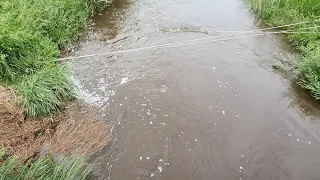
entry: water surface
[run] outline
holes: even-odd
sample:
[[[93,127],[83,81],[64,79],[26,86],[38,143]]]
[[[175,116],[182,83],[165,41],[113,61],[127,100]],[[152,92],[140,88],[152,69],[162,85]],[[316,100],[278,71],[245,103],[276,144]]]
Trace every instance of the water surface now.
[[[94,178],[120,180],[140,179],[191,180],[232,179],[315,180],[320,178],[319,104],[313,101],[309,95],[298,87],[294,81],[290,81],[281,74],[273,70],[271,64],[276,63],[275,53],[280,53],[287,57],[294,52],[281,36],[266,35],[256,37],[236,38],[226,41],[210,42],[178,47],[165,48],[79,59],[71,63],[75,78],[83,90],[82,96],[85,100],[94,105],[104,114],[105,118],[116,123],[114,141],[99,154],[99,163]],[[77,54],[81,55],[116,51],[208,37],[225,35],[227,31],[247,31],[258,30],[263,28],[249,11],[242,0],[116,0],[114,6],[93,18],[92,32],[87,40],[81,43]]]

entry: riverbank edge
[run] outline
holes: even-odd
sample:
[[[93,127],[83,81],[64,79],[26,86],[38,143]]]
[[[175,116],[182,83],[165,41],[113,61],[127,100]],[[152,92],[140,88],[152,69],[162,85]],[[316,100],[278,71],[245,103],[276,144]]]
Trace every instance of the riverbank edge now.
[[[70,102],[75,100],[72,88],[72,84],[68,77],[67,70],[59,64],[54,63],[47,61],[63,56],[67,55],[69,45],[75,42],[82,33],[86,31],[90,17],[96,13],[101,11],[111,4],[113,0],[108,1],[92,0],[77,0],[71,1],[79,7],[86,6],[87,15],[81,16],[87,21],[79,20],[82,24],[75,25],[76,29],[70,34],[52,37],[50,35],[55,34],[48,27],[55,29],[58,23],[59,17],[56,22],[51,20],[56,18],[50,15],[51,11],[45,12],[49,9],[55,9],[55,7],[50,7],[50,3],[59,5],[57,13],[75,12],[67,4],[62,1],[46,1],[40,2],[40,5],[23,0],[21,1],[3,1],[0,5],[0,10],[4,15],[0,20],[4,26],[0,29],[0,39],[3,43],[0,47],[0,85],[6,87],[11,87],[10,89],[0,87],[4,92],[4,96],[0,98],[0,105],[4,106],[1,112],[0,117],[1,124],[7,124],[8,129],[17,130],[14,128],[18,127],[32,135],[31,139],[41,139],[41,145],[44,145],[43,137],[47,134],[45,131],[50,131],[50,137],[57,131],[60,136],[55,139],[61,147],[56,147],[56,153],[65,153],[58,156],[68,156],[73,158],[64,158],[57,161],[51,156],[40,157],[42,152],[38,149],[31,155],[21,158],[18,153],[8,151],[8,148],[2,144],[0,156],[0,174],[1,179],[21,177],[20,178],[48,177],[56,176],[55,171],[60,171],[62,177],[67,174],[73,174],[65,179],[85,179],[92,169],[91,165],[85,163],[85,156],[106,146],[111,137],[102,136],[99,146],[92,149],[93,146],[87,146],[85,151],[76,151],[84,147],[81,147],[75,150],[73,144],[66,148],[64,143],[61,143],[61,137],[67,134],[71,142],[80,144],[93,140],[91,135],[92,131],[104,129],[107,133],[110,128],[107,124],[94,118],[87,121],[86,120],[66,119],[65,113],[69,113],[69,110],[63,110]],[[78,142],[73,137],[75,135],[69,132],[70,128],[84,128],[87,134],[83,135],[83,142]],[[43,22],[48,18],[44,30],[32,27],[34,24],[27,25],[31,17],[35,21],[45,13],[46,17],[35,23],[36,26],[41,25],[36,23]],[[42,165],[37,168],[51,164],[50,172],[42,172],[42,175],[36,171],[32,172],[38,163]],[[48,8],[37,14],[32,14],[36,9],[30,8],[31,4],[36,4],[33,6],[41,6],[48,5]],[[75,169],[62,169],[60,165],[67,165],[75,166]],[[10,133],[1,130],[1,135],[5,141],[5,136]],[[26,21],[23,25],[17,25],[17,22]],[[22,15],[27,13],[32,13],[30,17]],[[20,134],[16,136],[28,137]],[[66,16],[66,19],[75,18]],[[9,97],[6,102],[4,97]],[[85,127],[91,126],[91,130]],[[30,129],[22,129],[27,126]],[[50,141],[55,141],[53,137]],[[14,8],[18,9],[12,12]],[[74,111],[80,111],[79,108]],[[89,135],[90,139],[86,139]]]
[[[298,64],[298,69],[300,74],[298,77],[298,84],[303,88],[309,91],[312,96],[317,100],[320,99],[320,32],[319,28],[320,24],[320,10],[315,7],[320,5],[316,0],[295,0],[291,1],[281,0],[277,1],[261,0],[245,0],[252,12],[262,18],[271,26],[280,26],[297,23],[304,23],[294,26],[289,26],[281,29],[290,30],[294,32],[304,31],[310,32],[311,33],[291,34],[286,36],[289,41],[301,52],[301,58]],[[309,27],[315,27],[312,29]]]

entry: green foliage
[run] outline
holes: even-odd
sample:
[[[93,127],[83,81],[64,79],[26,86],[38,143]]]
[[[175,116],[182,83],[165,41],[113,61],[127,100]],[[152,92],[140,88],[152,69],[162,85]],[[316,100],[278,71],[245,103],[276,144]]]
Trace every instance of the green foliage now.
[[[76,157],[66,158],[61,160],[57,162],[50,157],[44,157],[37,159],[33,159],[25,164],[21,162],[18,157],[10,157],[7,159],[2,158],[5,153],[1,153],[2,157],[1,158],[2,163],[0,167],[0,180],[14,180],[36,179],[49,180],[83,180],[87,179],[89,175],[92,170],[92,167],[86,164],[85,159],[81,157]]]
[[[20,104],[26,115],[27,115],[33,118],[39,116],[46,116],[57,110],[63,106],[65,101],[73,99],[73,95],[71,86],[67,76],[65,70],[60,67],[56,65],[46,67],[41,70],[35,74],[24,77],[20,83],[16,87],[19,93],[22,97]]]
[[[18,84],[19,93],[23,96],[21,104],[27,115],[34,117],[41,115],[48,115],[62,106],[62,102],[71,98],[71,94],[70,83],[67,83],[65,72],[56,67],[54,63],[50,61],[59,57],[60,50],[65,48],[69,44],[76,40],[80,34],[86,27],[91,14],[97,10],[101,11],[105,6],[108,1],[96,0],[0,0],[0,84]]]
[[[45,37],[39,38],[39,36],[31,34],[34,32],[31,32],[26,29],[6,28],[9,24],[4,25],[6,26],[0,26],[0,80],[7,82],[13,82],[18,81],[20,76],[31,74],[40,69],[48,63],[38,63],[44,61],[49,61],[54,57],[58,55],[58,50],[53,43],[49,39]]]
[[[310,33],[298,34],[300,33],[292,34],[287,36],[289,40],[301,50],[303,57],[299,64],[299,69],[301,73],[301,78],[299,84],[304,88],[308,89],[311,93],[316,99],[320,99],[320,27],[320,0],[247,0],[250,7],[253,11],[266,20],[269,24],[277,26],[301,22],[310,22],[312,23],[303,24],[296,26],[288,27],[286,28],[296,32],[301,31],[309,31],[314,33]],[[309,30],[299,30],[300,28],[316,27],[315,29]]]
[[[311,93],[316,99],[320,99],[320,41],[317,41],[319,42],[309,44],[309,45],[306,49],[307,53],[306,54],[301,61],[300,64],[299,68],[302,74],[300,83],[299,84],[306,89],[308,89]]]

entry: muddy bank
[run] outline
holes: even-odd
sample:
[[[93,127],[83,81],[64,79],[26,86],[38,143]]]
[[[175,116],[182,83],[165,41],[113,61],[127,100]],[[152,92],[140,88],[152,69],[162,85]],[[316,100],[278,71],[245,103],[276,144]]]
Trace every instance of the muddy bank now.
[[[6,89],[0,86],[0,141],[1,149],[6,149],[9,154],[19,156],[28,159],[28,158],[42,156],[47,154],[51,154],[55,156],[85,155],[89,157],[106,146],[110,139],[110,127],[106,120],[99,117],[97,112],[92,107],[80,102],[76,102],[70,103],[65,110],[45,118],[32,119],[28,119],[20,108],[15,104],[18,98],[12,89]]]

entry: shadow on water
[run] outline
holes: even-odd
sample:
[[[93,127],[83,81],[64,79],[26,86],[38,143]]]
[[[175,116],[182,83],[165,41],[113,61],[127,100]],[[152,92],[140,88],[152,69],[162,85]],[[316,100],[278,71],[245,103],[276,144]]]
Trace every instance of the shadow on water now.
[[[314,99],[307,90],[298,85],[298,81],[300,81],[296,79],[291,81],[289,88],[289,91],[285,96],[292,100],[289,107],[291,108],[298,107],[300,110],[302,114],[302,116],[306,116],[311,118],[312,119],[317,121],[320,117],[320,103],[319,101]]]

